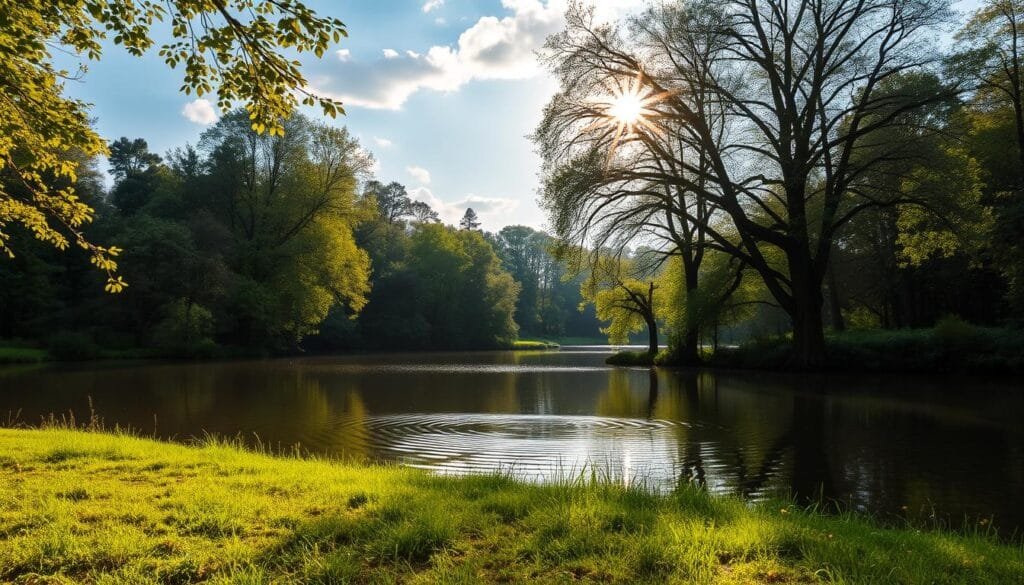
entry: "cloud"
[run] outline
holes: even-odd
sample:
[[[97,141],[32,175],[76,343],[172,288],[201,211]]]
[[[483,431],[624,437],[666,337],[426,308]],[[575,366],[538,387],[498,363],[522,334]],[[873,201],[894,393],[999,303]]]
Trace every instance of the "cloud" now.
[[[529,78],[541,72],[535,54],[548,36],[561,30],[564,24],[564,13],[570,0],[502,0],[502,5],[508,14],[504,16],[483,16],[462,32],[454,46],[433,46],[424,52],[408,51],[402,54],[393,49],[384,49],[384,59],[373,62],[345,62],[336,78],[344,81],[344,89],[335,94],[327,87],[316,88],[319,92],[339,99],[348,105],[377,109],[399,109],[414,94],[422,90],[453,92],[472,80],[509,80]],[[604,20],[641,5],[644,0],[601,0],[597,5],[599,19]]]
[[[446,0],[427,0],[422,6],[422,10],[424,13],[428,13],[443,6]]]
[[[382,148],[389,148],[393,146],[393,142],[387,138],[379,137],[374,137],[373,139],[374,143],[378,146]]]
[[[485,229],[496,230],[507,225],[510,213],[516,209],[520,202],[514,199],[494,197],[485,197],[471,194],[453,202],[445,202],[434,194],[428,187],[418,187],[407,191],[413,200],[422,201],[430,205],[437,212],[444,223],[455,224],[462,218],[467,208],[473,208],[478,215]]]
[[[203,98],[199,98],[186,104],[181,111],[182,115],[193,123],[204,125],[209,125],[218,121],[218,116],[211,102]]]
[[[351,51],[348,49],[339,49],[336,53],[339,60],[343,62],[347,62],[351,60]]]
[[[428,185],[431,181],[431,176],[428,170],[418,166],[410,166],[406,168],[406,170],[410,176],[411,176],[422,185]]]

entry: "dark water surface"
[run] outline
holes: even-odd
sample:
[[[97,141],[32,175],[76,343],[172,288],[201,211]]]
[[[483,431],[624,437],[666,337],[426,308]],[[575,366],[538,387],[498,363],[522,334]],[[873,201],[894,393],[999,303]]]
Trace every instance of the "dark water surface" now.
[[[792,494],[806,499],[825,498],[884,516],[936,517],[951,524],[992,518],[1005,534],[1024,528],[1024,381],[1003,378],[890,375],[786,375],[765,373],[616,369],[603,365],[608,348],[568,347],[559,352],[529,353],[492,352],[371,355],[215,363],[100,365],[0,369],[0,415],[33,424],[46,414],[73,411],[80,420],[87,417],[89,398],[108,426],[116,424],[179,440],[214,432],[283,447],[298,444],[311,451],[367,460],[389,460],[448,473],[502,469],[534,480],[594,470],[622,481],[644,481],[663,488],[684,480],[698,482],[714,492],[740,494],[753,498]]]

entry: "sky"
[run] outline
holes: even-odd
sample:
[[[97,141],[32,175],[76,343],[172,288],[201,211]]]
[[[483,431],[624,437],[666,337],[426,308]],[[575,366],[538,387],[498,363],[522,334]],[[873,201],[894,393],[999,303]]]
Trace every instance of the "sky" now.
[[[347,115],[332,120],[309,108],[305,113],[333,124],[346,126],[377,159],[376,178],[405,184],[413,198],[430,203],[448,223],[456,223],[468,207],[474,208],[488,232],[516,223],[542,229],[546,219],[537,204],[540,162],[528,137],[540,120],[542,109],[557,86],[537,62],[535,54],[547,36],[562,29],[566,0],[306,0],[320,14],[338,17],[346,24],[350,35],[320,59],[303,58],[303,72],[313,91],[343,100]],[[180,93],[181,73],[165,66],[154,50],[138,59],[111,44],[99,62],[87,62],[88,71],[81,79],[67,83],[67,94],[91,103],[97,129],[109,141],[122,136],[145,138],[156,153],[199,141],[200,134],[220,117],[213,102]],[[639,5],[641,0],[598,0],[598,11],[607,19]],[[154,32],[158,46],[165,38]]]
[[[540,162],[528,137],[540,120],[542,109],[557,87],[553,79],[538,65],[535,53],[548,35],[561,30],[567,0],[306,0],[320,14],[338,17],[346,23],[350,35],[320,59],[303,58],[303,71],[313,91],[343,100],[348,115],[328,122],[347,126],[377,160],[377,179],[404,183],[412,196],[433,206],[447,223],[455,223],[469,206],[478,213],[486,230],[495,231],[506,225],[522,224],[543,230],[546,218],[537,204]],[[100,62],[89,62],[85,77],[68,83],[66,93],[91,103],[98,131],[110,141],[122,136],[145,138],[157,153],[198,141],[200,134],[221,115],[209,101],[180,94],[181,72],[168,69],[153,50],[141,58],[131,57],[118,47],[108,46]],[[643,0],[595,0],[599,19],[613,18],[638,8]],[[956,3],[960,10],[975,8],[976,0]],[[319,112],[309,109],[306,113],[320,119]]]

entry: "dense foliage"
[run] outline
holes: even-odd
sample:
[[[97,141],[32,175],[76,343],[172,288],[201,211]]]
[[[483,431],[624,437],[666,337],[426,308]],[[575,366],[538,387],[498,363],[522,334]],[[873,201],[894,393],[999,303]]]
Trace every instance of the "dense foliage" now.
[[[203,134],[197,147],[186,146],[163,157],[149,151],[146,140],[120,138],[110,145],[109,169],[114,185],[106,190],[92,160],[85,159],[75,188],[98,215],[87,234],[125,249],[120,269],[132,282],[121,297],[109,299],[77,249],[65,254],[27,238],[22,253],[0,267],[0,338],[47,347],[57,359],[90,359],[119,348],[161,355],[203,356],[237,352],[324,351],[382,348],[510,348],[522,329],[533,337],[596,337],[599,328],[592,311],[580,313],[579,280],[563,280],[566,269],[549,251],[550,236],[522,226],[507,227],[495,235],[443,225],[428,204],[411,199],[401,183],[384,184],[369,177],[374,160],[348,132],[295,115],[285,123],[283,135],[253,133],[244,111],[229,113]]]

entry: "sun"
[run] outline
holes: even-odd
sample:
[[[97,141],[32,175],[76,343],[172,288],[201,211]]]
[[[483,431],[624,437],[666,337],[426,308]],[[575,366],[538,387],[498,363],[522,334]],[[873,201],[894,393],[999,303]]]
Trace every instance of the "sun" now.
[[[668,91],[657,92],[641,83],[643,79],[639,76],[624,82],[616,82],[609,90],[609,94],[591,99],[593,115],[595,119],[586,130],[605,127],[613,127],[613,138],[608,154],[610,161],[621,141],[627,137],[638,138],[642,133],[659,134],[662,129],[652,119],[658,116],[656,106],[672,93]]]
[[[615,97],[611,102],[606,113],[620,123],[628,125],[634,125],[643,117],[649,113],[645,106],[643,98],[640,94],[629,92]]]

